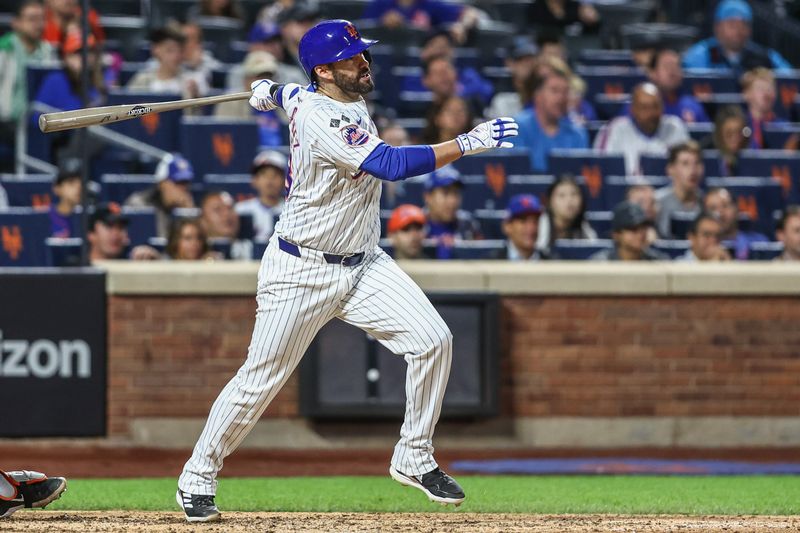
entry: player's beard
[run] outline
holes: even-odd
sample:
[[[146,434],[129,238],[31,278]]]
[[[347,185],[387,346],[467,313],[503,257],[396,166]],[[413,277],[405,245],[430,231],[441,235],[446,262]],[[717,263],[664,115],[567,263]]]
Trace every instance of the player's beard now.
[[[375,86],[369,69],[362,70],[358,75],[354,76],[348,73],[334,69],[332,73],[335,85],[341,90],[350,93],[365,95],[374,90]],[[361,77],[366,73],[370,73],[370,77],[364,80]]]

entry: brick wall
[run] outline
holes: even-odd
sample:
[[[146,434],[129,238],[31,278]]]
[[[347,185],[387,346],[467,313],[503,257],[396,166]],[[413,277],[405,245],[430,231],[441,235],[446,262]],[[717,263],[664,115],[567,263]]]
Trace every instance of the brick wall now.
[[[800,300],[793,298],[714,297],[710,298],[557,297],[509,297],[503,300],[501,345],[502,409],[506,416],[581,416],[588,417],[643,416],[797,416],[800,408]],[[131,419],[142,417],[205,417],[214,398],[244,360],[254,320],[254,297],[170,297],[110,296],[109,301],[109,435],[125,436]],[[266,417],[298,417],[298,381],[294,375],[267,411]]]

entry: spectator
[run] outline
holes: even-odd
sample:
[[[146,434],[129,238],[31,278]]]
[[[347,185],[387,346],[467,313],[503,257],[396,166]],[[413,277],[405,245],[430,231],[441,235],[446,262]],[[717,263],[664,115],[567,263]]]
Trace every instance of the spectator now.
[[[402,204],[394,209],[387,224],[387,234],[392,247],[393,258],[397,260],[408,259],[431,259],[424,251],[423,247],[425,232],[426,217],[422,209],[414,205],[408,204]]]
[[[481,111],[491,100],[494,94],[494,84],[479,74],[477,70],[469,66],[457,66],[454,43],[450,33],[443,31],[436,31],[427,36],[420,51],[420,58],[423,65],[434,58],[445,57],[456,69],[459,91],[459,95],[465,95],[474,101],[479,107],[476,111]]]
[[[394,147],[411,145],[410,137],[408,132],[402,125],[395,123],[389,123],[381,130],[380,138],[389,145]],[[383,185],[391,184],[393,182],[388,182]]]
[[[785,145],[775,146],[769,146],[764,135],[764,127],[770,124],[780,123],[787,123],[785,119],[776,116],[773,110],[776,98],[776,86],[774,74],[768,69],[760,67],[744,73],[741,80],[743,97],[747,105],[747,124],[751,132],[748,148],[755,149],[773,148],[780,149],[789,147]]]
[[[87,237],[89,245],[89,258],[91,263],[104,260],[125,259],[124,253],[130,244],[127,229],[129,220],[122,213],[118,204],[114,203],[100,204],[89,217],[89,229]],[[160,258],[160,254],[152,247],[145,245],[140,245],[133,248],[127,256],[133,260],[154,260]]]
[[[585,99],[587,88],[586,82],[579,76],[573,73],[569,78],[569,91],[567,107],[568,109],[568,116],[571,121],[577,125],[585,127],[587,122],[597,120],[597,115],[595,110],[589,101]]]
[[[688,131],[685,124],[676,116],[664,115],[662,98],[656,86],[649,82],[636,85],[632,93],[632,102],[629,116],[617,117],[604,126],[598,134],[594,144],[595,148],[607,153],[621,153],[625,156],[626,172],[631,175],[640,175],[639,157],[645,153],[659,155],[665,155],[669,147],[689,139]]]
[[[532,87],[533,99],[533,108],[522,112],[517,118],[519,125],[519,135],[512,140],[514,146],[528,148],[532,168],[534,172],[545,173],[549,171],[548,155],[553,149],[566,148],[588,148],[588,135],[585,129],[571,121],[567,115],[567,107],[569,95],[569,77],[565,71],[554,71],[550,76],[534,79]]]
[[[46,76],[42,82],[36,96],[36,101],[63,111],[76,110],[86,107],[83,100],[84,96],[81,91],[82,54],[83,43],[78,32],[70,32],[61,49],[63,68]],[[103,81],[103,75],[96,51],[94,38],[90,35],[88,39],[88,68],[90,72],[90,84],[87,99],[89,107],[101,105],[107,91]],[[80,137],[73,131],[66,131],[51,135],[52,159],[57,163],[65,159],[82,156],[83,146],[79,145]],[[90,157],[102,150],[103,144],[99,142],[89,143],[89,153]],[[32,122],[31,127],[38,128],[38,112],[31,116]]]
[[[56,177],[53,186],[53,192],[58,201],[52,203],[49,209],[49,214],[51,225],[51,237],[68,238],[72,236],[72,224],[70,219],[76,207],[81,206],[82,184],[82,172],[80,168],[74,165],[70,168],[63,168]]]
[[[672,217],[677,213],[697,215],[702,211],[702,193],[700,188],[704,175],[704,167],[701,150],[698,144],[692,140],[673,146],[669,151],[666,173],[671,178],[671,185],[663,187],[656,192],[656,199],[658,203],[658,213],[656,223],[658,234],[664,239],[684,238],[684,235],[674,235],[671,226]]]
[[[0,142],[14,147],[17,122],[24,117],[28,107],[27,84],[27,65],[31,62],[49,61],[55,58],[52,46],[42,39],[44,24],[44,8],[39,0],[22,0],[16,10],[12,22],[12,31],[0,37],[0,71],[3,75],[0,85]],[[9,167],[2,170],[11,170]]]
[[[82,9],[77,0],[46,0],[45,7],[45,23],[42,38],[57,48],[62,46],[72,31],[80,31]],[[88,15],[90,34],[95,42],[101,46],[105,39],[105,34],[100,22],[99,15],[94,9],[90,9]]]
[[[564,41],[563,35],[557,31],[547,30],[537,32],[536,43],[539,50],[539,55],[541,58],[554,57],[564,62],[568,62],[568,53]]]
[[[258,125],[260,146],[279,146],[284,145],[283,129],[284,125],[278,112],[273,110],[267,112],[259,111],[250,106],[247,100],[239,100],[220,103],[215,107],[215,116],[219,117],[243,119],[255,119]],[[243,65],[243,89],[248,92],[253,81],[266,78],[272,79],[277,69],[277,63],[274,57],[267,52],[261,51],[247,53]]]
[[[286,56],[282,61],[298,67],[302,64],[299,60],[299,43],[302,37],[310,28],[316,24],[320,16],[319,10],[314,5],[303,2],[296,2],[291,6],[286,8],[281,11],[278,17],[278,25],[280,29],[281,38],[286,51]]]
[[[692,95],[682,92],[681,88],[683,81],[683,73],[679,54],[671,49],[662,49],[654,52],[647,72],[648,78],[659,90],[662,96],[664,104],[664,114],[678,117],[686,123],[711,122],[701,104]]]
[[[176,220],[171,229],[165,252],[167,257],[174,260],[193,260],[212,259],[216,258],[215,254],[211,252],[208,243],[202,224],[196,219],[184,218]]]
[[[192,20],[202,17],[218,17],[227,18],[240,21],[244,19],[242,9],[237,0],[200,0],[200,2],[189,8],[187,15],[187,19]]]
[[[581,33],[588,33],[596,31],[599,27],[600,19],[598,12],[591,3],[580,2],[576,0],[536,0],[529,5],[527,17],[528,26],[559,30],[562,35],[568,28],[576,28],[570,30],[570,34]]]
[[[625,200],[639,205],[645,213],[649,224],[647,232],[647,243],[651,244],[658,239],[658,234],[655,228],[655,225],[658,213],[655,192],[654,188],[650,185],[645,183],[631,185],[626,191]]]
[[[752,10],[745,0],[722,0],[717,6],[714,17],[714,36],[697,43],[686,51],[683,59],[684,67],[688,69],[732,69],[737,78],[744,72],[757,67],[762,67],[784,71],[791,70],[791,65],[774,50],[760,46],[750,40],[752,17]]]
[[[614,208],[612,222],[612,235],[614,242],[614,248],[602,250],[592,255],[589,260],[612,261],[641,261],[668,260],[666,256],[657,251],[650,248],[647,239],[647,230],[650,224],[644,211],[640,206],[628,201],[623,201]]]
[[[162,27],[152,31],[150,37],[151,51],[154,61],[144,70],[137,72],[127,84],[126,89],[168,94],[180,94],[184,98],[193,98],[207,94],[209,88],[207,80],[202,72],[191,73],[182,67],[185,38],[181,33],[169,27]]]
[[[473,120],[468,104],[463,98],[456,96],[451,96],[431,106],[423,133],[423,141],[428,144],[438,144],[470,130],[472,126]]]
[[[524,106],[530,106],[530,98],[526,98],[525,84],[527,79],[533,72],[537,62],[538,48],[528,38],[517,38],[509,49],[505,61],[505,66],[510,72],[513,92],[498,92],[492,99],[487,115],[493,117],[514,116],[521,112]]]
[[[252,259],[253,246],[252,241],[238,238],[240,223],[239,217],[234,208],[234,201],[229,193],[222,191],[211,191],[204,196],[201,204],[202,214],[200,220],[209,239],[225,239],[230,242],[230,258],[236,260],[248,260]]]
[[[788,261],[800,261],[800,206],[793,205],[786,208],[780,221],[776,233],[777,238],[784,245],[784,252],[775,260]]]
[[[747,231],[740,231],[738,225],[738,209],[728,190],[721,188],[712,188],[706,192],[703,202],[704,210],[712,214],[721,223],[721,239],[725,242],[730,242],[734,248],[736,260],[748,260],[750,244],[754,242],[770,242],[767,237],[757,232]]]
[[[402,27],[408,27],[425,30],[446,27],[456,41],[460,44],[466,40],[467,32],[476,25],[481,16],[480,12],[474,7],[435,0],[373,0],[364,11],[363,18],[379,21],[385,27],[389,29],[396,29]]]
[[[700,212],[694,220],[688,232],[688,238],[690,242],[690,249],[683,255],[678,258],[679,261],[686,261],[690,262],[703,261],[729,261],[731,258],[729,253],[720,243],[720,235],[721,227],[720,223],[715,216],[705,212]]]
[[[457,71],[451,59],[444,56],[434,56],[423,64],[423,75],[421,82],[424,89],[432,93],[432,100],[434,104],[441,102],[453,95],[459,96],[468,101],[473,114],[481,116],[486,102],[480,86],[464,86],[459,81]],[[413,85],[414,81],[408,81]]]
[[[751,131],[746,122],[746,117],[739,106],[726,106],[719,110],[715,118],[715,128],[710,137],[712,147],[719,151],[719,167],[716,171],[717,176],[726,177],[738,175],[738,161],[740,152],[747,147],[751,136]],[[704,140],[704,146],[709,146],[709,139]]]
[[[536,248],[546,254],[551,254],[556,239],[596,239],[597,235],[585,218],[586,202],[584,192],[573,177],[565,175],[555,180],[548,188],[546,195],[546,211],[540,218]]]
[[[167,155],[157,166],[155,174],[155,186],[149,189],[134,193],[126,200],[125,205],[133,207],[155,207],[157,235],[167,239],[172,221],[172,211],[177,208],[191,208],[195,206],[190,190],[191,183],[194,178],[194,173],[190,162],[180,154],[176,153]]]
[[[541,206],[537,197],[529,194],[518,194],[509,200],[506,217],[503,223],[502,230],[507,239],[507,246],[496,254],[492,258],[516,261],[534,261],[546,258],[544,253],[536,249],[540,217],[542,212]]]
[[[441,168],[429,174],[425,183],[424,199],[426,208],[427,230],[426,236],[435,240],[437,246],[436,259],[448,259],[452,257],[452,248],[457,240],[472,240],[482,238],[478,223],[472,218],[471,214],[461,209],[463,183],[457,170],[449,165]]]
[[[240,215],[251,215],[255,232],[254,238],[257,241],[267,241],[271,236],[274,230],[274,222],[281,212],[283,207],[283,195],[287,170],[287,158],[281,153],[270,149],[259,153],[253,161],[251,168],[251,186],[256,192],[256,197],[239,202],[235,206],[235,211]]]
[[[305,84],[309,81],[304,72],[293,62],[285,48],[278,25],[271,22],[257,21],[248,35],[248,54],[254,52],[267,52],[276,59],[277,65],[272,80],[280,84],[293,83]],[[226,88],[232,91],[239,91],[244,82],[244,64],[239,64],[230,68],[226,81]]]
[[[183,67],[189,77],[199,77],[205,80],[209,85],[212,75],[212,71],[222,67],[222,63],[214,58],[213,54],[204,48],[203,31],[200,25],[195,22],[189,22],[181,26],[181,33],[184,39],[183,54]]]

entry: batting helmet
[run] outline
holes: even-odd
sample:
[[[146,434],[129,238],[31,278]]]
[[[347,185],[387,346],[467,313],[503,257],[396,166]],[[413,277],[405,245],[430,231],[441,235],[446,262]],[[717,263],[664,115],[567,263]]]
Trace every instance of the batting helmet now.
[[[364,52],[378,40],[363,39],[353,24],[347,20],[337,19],[322,21],[307,31],[299,43],[299,55],[301,63],[309,79],[313,81],[313,71],[316,66],[343,60]]]

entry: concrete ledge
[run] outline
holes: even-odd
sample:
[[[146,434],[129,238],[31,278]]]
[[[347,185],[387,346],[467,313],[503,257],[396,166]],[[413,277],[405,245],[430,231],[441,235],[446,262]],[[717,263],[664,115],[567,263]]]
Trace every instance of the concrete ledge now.
[[[576,296],[612,295],[631,296],[692,296],[696,295],[765,296],[800,295],[800,265],[777,263],[728,263],[724,264],[545,262],[527,264],[493,261],[403,261],[398,264],[426,291],[461,292],[490,292],[505,295],[553,295]],[[107,290],[110,295],[255,295],[259,262],[148,262],[108,261],[97,265],[107,271]]]

